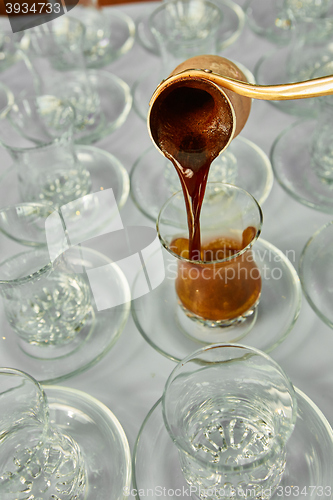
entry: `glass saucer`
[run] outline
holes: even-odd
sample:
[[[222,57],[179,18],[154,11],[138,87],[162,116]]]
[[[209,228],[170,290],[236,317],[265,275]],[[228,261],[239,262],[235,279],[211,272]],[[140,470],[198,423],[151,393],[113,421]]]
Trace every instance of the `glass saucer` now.
[[[219,0],[216,2],[222,12],[223,18],[217,36],[217,53],[223,50],[234,43],[240,35],[243,29],[245,22],[244,12],[240,6],[230,0]],[[149,52],[155,55],[159,55],[160,53],[157,43],[149,27],[148,19],[156,6],[153,8],[149,7],[146,11],[144,15],[137,19],[136,24],[136,39],[141,46]]]
[[[278,249],[260,237],[252,249],[254,256],[262,277],[262,292],[256,316],[252,316],[238,326],[219,328],[211,328],[205,327],[187,318],[179,307],[175,289],[175,270],[173,265],[165,267],[165,278],[162,284],[148,294],[132,301],[132,315],[139,331],[145,339],[155,350],[174,361],[178,362],[203,345],[211,343],[226,342],[236,342],[242,339],[244,344],[267,352],[271,351],[284,340],[292,328],[299,314],[301,302],[301,289],[299,279],[295,270],[288,258]],[[151,267],[159,266],[160,262],[158,253],[151,257]],[[140,272],[133,285],[133,297],[136,293],[136,287],[140,286]]]
[[[333,276],[333,220],[319,229],[309,240],[306,244],[300,258],[299,268],[301,284],[305,295],[310,305],[316,313],[329,327],[333,328],[332,290]]]
[[[272,147],[271,154],[272,167],[276,178],[281,185],[287,192],[291,196],[302,204],[325,213],[333,213],[333,187],[321,180],[315,173],[311,164],[311,155],[310,151],[311,143],[311,139],[316,127],[316,120],[302,120],[293,124],[282,132],[275,141]]]
[[[129,177],[127,172],[123,166],[117,158],[111,154],[101,149],[91,146],[75,146],[75,152],[79,161],[82,165],[83,169],[90,173],[91,185],[91,193],[112,188],[118,208],[120,209],[125,203],[128,197],[129,191]],[[12,205],[21,202],[19,193],[18,178],[16,168],[11,165],[0,178],[0,207]]]
[[[37,347],[21,341],[8,324],[4,319],[0,341],[0,365],[19,369],[28,373],[40,382],[50,384],[66,379],[87,369],[97,363],[113,346],[119,337],[128,319],[130,307],[130,292],[128,283],[123,273],[117,265],[113,264],[108,267],[110,278],[113,282],[112,292],[117,298],[118,303],[124,304],[108,309],[98,311],[93,302],[91,313],[80,332],[72,342],[61,346]],[[84,257],[84,265],[87,270],[111,264],[111,260],[102,254],[89,248],[85,248]],[[5,318],[1,300],[0,302],[0,317]]]
[[[290,45],[284,47],[284,46],[270,52],[263,56],[257,63],[254,72],[255,79],[258,85],[272,85],[288,83],[293,83],[287,72],[287,62],[290,50]],[[308,98],[304,99],[297,99],[282,101],[267,101],[279,110],[289,114],[304,117],[315,117],[319,110],[319,105],[320,101],[316,98]]]
[[[123,429],[116,417],[108,408],[96,399],[85,393],[71,388],[55,386],[44,387],[48,399],[49,407],[50,423],[58,426],[63,433],[73,438],[77,443],[83,456],[86,468],[87,480],[87,486],[85,500],[120,500],[125,498],[125,491],[130,488],[131,478],[131,458],[129,445]]]
[[[149,108],[149,103],[154,91],[158,86],[166,75],[161,73],[161,71],[156,68],[160,68],[162,61],[160,57],[158,63],[151,64],[148,70],[145,71],[134,83],[132,87],[133,103],[133,108],[139,117],[146,122]],[[255,83],[254,75],[241,63],[231,60],[236,64],[246,77],[249,83]]]
[[[209,182],[224,182],[233,184],[246,190],[257,200],[260,205],[266,200],[271,190],[273,182],[273,171],[268,157],[257,145],[245,138],[237,137],[232,141],[227,150],[218,157],[211,166],[209,177]],[[180,189],[180,182],[174,166],[152,145],[143,153],[135,163],[130,174],[131,196],[136,205],[143,214],[155,222],[162,206],[174,193]]]
[[[101,139],[120,127],[126,120],[132,106],[132,98],[130,89],[127,83],[118,77],[110,73],[101,70],[97,71],[93,70],[89,70],[88,75],[92,90],[98,94],[100,110],[97,114],[96,118],[91,125],[87,125],[84,129],[76,129],[74,135],[74,139],[77,144],[91,144]]]
[[[85,25],[86,29],[84,48],[85,60],[88,68],[100,68],[109,64],[128,52],[132,48],[135,37],[135,23],[129,16],[120,11],[113,9],[96,9],[92,7],[85,7],[78,5],[72,10],[70,15],[78,19]]]
[[[327,420],[315,404],[302,392],[296,388],[298,414],[294,430],[287,444],[287,455],[286,468],[279,486],[270,499],[274,500],[297,496],[314,500],[321,498],[331,498],[333,487],[333,432]],[[137,500],[145,498],[149,495],[152,500],[159,498],[178,499],[192,498],[197,499],[196,495],[190,493],[190,486],[186,483],[180,467],[178,451],[171,439],[165,427],[162,412],[161,398],[151,409],[143,423],[136,441],[133,453],[133,493]],[[215,500],[212,494],[208,499]],[[247,498],[256,498],[252,495]]]

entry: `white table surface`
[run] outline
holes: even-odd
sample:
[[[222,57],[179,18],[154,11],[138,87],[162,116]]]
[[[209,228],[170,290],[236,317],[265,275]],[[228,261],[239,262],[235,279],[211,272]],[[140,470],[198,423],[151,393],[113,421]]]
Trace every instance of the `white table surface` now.
[[[162,394],[164,384],[175,364],[154,350],[141,336],[130,317],[120,338],[114,347],[98,364],[81,374],[66,380],[61,384],[87,392],[98,399],[111,409],[123,426],[132,450],[142,422],[149,410]],[[323,412],[331,425],[333,425],[333,331],[318,318],[303,297],[301,313],[288,338],[270,354],[283,368],[296,386],[308,395]],[[285,253],[294,249],[296,258],[293,264],[297,270],[300,252],[311,235],[332,217],[301,205],[293,199],[274,181],[273,189],[263,206],[264,220],[262,236]],[[126,122],[116,131],[95,145],[117,156],[129,173],[137,157],[151,144],[145,124],[132,109]],[[282,130],[297,119],[277,110],[267,102],[257,100],[253,105],[250,117],[241,135],[253,141],[268,154],[274,140]],[[253,34],[246,26],[236,43],[220,55],[236,59],[252,70],[260,57],[273,47],[271,43]],[[122,78],[130,85],[154,59],[158,65],[158,59],[135,43],[132,49],[123,57],[109,65],[106,69]],[[124,225],[145,225],[153,227],[153,223],[142,215],[129,197],[121,213]],[[137,3],[114,7],[129,14],[134,20],[145,11],[150,3]],[[0,159],[8,162],[5,152],[0,151]],[[1,324],[6,321],[0,318]]]

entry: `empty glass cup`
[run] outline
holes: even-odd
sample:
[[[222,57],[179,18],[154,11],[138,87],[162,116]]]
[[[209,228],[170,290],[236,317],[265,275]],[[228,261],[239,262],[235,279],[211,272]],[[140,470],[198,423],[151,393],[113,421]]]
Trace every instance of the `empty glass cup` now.
[[[187,317],[205,326],[214,327],[229,327],[243,322],[253,315],[260,300],[261,288],[261,276],[253,256],[251,248],[260,234],[262,222],[262,213],[258,204],[252,196],[242,189],[231,185],[219,183],[208,183],[200,215],[201,245],[201,253],[190,261],[187,219],[183,192],[178,192],[168,200],[161,210],[157,222],[158,235],[163,246],[167,251],[167,265],[174,275],[176,292],[181,309]]]
[[[237,344],[216,344],[197,351],[180,362],[170,375],[165,386],[162,402],[163,416],[166,429],[178,449],[180,462],[184,477],[191,488],[191,493],[195,498],[233,499],[256,498],[266,500],[272,496],[280,481],[286,466],[286,444],[293,431],[297,414],[297,407],[295,394],[292,384],[277,363],[261,351]]]
[[[247,0],[244,7],[248,19],[249,25],[254,32],[267,38],[277,44],[285,44],[289,43],[293,34],[294,23],[307,19],[317,19],[326,16],[331,5],[331,0]]]
[[[333,36],[333,17],[327,17],[325,18],[316,19],[306,18],[295,22],[295,26],[291,43],[289,55],[287,59],[287,74],[289,77],[289,81],[305,81],[320,75],[315,75],[317,70],[333,60],[332,36]]]
[[[216,52],[216,34],[222,19],[222,13],[217,5],[205,0],[171,0],[164,3],[152,12],[149,18],[149,26],[159,45],[162,59],[163,59],[165,75],[166,76],[179,64],[185,60],[195,55],[202,54],[210,54]]]
[[[49,203],[56,206],[60,206],[89,193],[91,186],[90,173],[82,167],[76,156],[73,139],[73,132],[75,120],[75,112],[69,102],[50,95],[43,95],[36,97],[24,98],[3,110],[0,115],[0,142],[7,150],[11,156],[17,171],[21,201]]]
[[[75,110],[75,127],[74,131],[76,140],[86,142],[93,142],[89,135],[93,138],[97,129],[102,125],[103,115],[101,111],[99,95],[95,88],[86,69],[83,51],[85,36],[85,26],[78,20],[65,15],[53,20],[53,21],[28,30],[22,43],[31,65],[31,71],[34,78],[36,95],[51,94],[70,101]]]
[[[0,368],[0,431],[1,435],[0,454],[1,473],[0,478],[0,496],[2,500],[25,499],[30,498],[48,500],[56,499],[67,500],[83,500],[85,497],[86,481],[85,464],[78,445],[69,435],[65,434],[56,426],[50,423],[46,396],[37,381],[23,372],[7,368]]]
[[[61,346],[70,342],[77,336],[92,314],[92,303],[91,292],[87,276],[76,269],[77,255],[67,251],[68,245],[64,229],[66,225],[60,212],[41,204],[22,204],[5,208],[0,211],[0,229],[2,256],[0,267],[0,290],[7,319],[12,328],[23,342],[22,346],[23,350],[30,345],[47,348],[49,346]]]

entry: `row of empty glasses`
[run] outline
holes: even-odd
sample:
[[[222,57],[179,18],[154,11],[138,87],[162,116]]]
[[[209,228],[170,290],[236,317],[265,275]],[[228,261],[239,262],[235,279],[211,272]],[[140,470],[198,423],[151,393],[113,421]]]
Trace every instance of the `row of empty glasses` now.
[[[124,230],[118,209],[126,202],[129,186],[127,173],[115,157],[87,144],[112,131],[102,103],[108,101],[110,73],[72,69],[83,60],[76,34],[85,32],[79,22],[66,19],[71,25],[69,31],[60,30],[60,43],[44,58],[51,26],[36,29],[36,39],[26,33],[19,42],[25,51],[19,61],[31,70],[33,98],[26,89],[12,89],[16,101],[1,111],[0,140],[16,165],[2,179],[5,207],[0,210],[1,250],[0,287],[9,328],[1,338],[1,363],[21,369],[34,377],[13,369],[0,369],[1,434],[6,435],[0,451],[4,471],[0,483],[1,498],[8,500],[27,494],[36,498],[70,500],[121,498],[131,495],[131,463],[127,439],[116,417],[99,402],[81,392],[57,387],[41,388],[34,378],[47,384],[62,380],[96,363],[114,344],[126,323],[132,298],[132,312],[139,331],[156,350],[175,361],[184,359],[169,376],[162,399],[156,403],[143,424],[134,449],[133,488],[138,499],[142,492],[166,488],[170,498],[179,497],[178,490],[197,499],[244,498],[245,491],[263,500],[278,498],[288,488],[318,488],[317,496],[331,496],[333,484],[331,466],[333,455],[333,433],[326,419],[307,397],[294,387],[278,365],[262,351],[270,351],[284,339],[298,317],[301,296],[298,275],[286,257],[277,248],[259,238],[262,222],[261,205],[246,191],[238,186],[239,173],[246,163],[262,165],[245,187],[262,203],[268,196],[272,181],[271,162],[256,145],[244,139],[236,139],[221,160],[207,191],[201,221],[203,233],[211,236],[222,228],[226,237],[247,233],[250,226],[252,236],[236,255],[214,262],[194,263],[175,250],[175,239],[186,233],[185,203],[179,192],[166,201],[179,186],[160,155],[156,183],[146,175],[143,181],[159,192],[150,211],[134,193],[143,189],[135,175],[151,154],[149,150],[131,172],[132,193],[141,211],[154,220],[159,212],[157,227],[163,249],[158,248],[150,234],[142,237],[135,259],[146,264],[129,289],[123,245],[120,254],[105,255],[83,243]],[[215,4],[192,2],[168,1],[168,28],[203,38],[214,18]],[[314,262],[332,259],[325,240],[331,226],[327,226],[304,250],[301,267],[303,284],[313,282]],[[249,294],[237,315],[220,318],[220,311],[208,318],[199,308],[212,309],[211,293],[219,295],[222,280],[230,297]],[[177,27],[174,20],[191,4],[189,31],[184,30],[184,18]],[[196,304],[185,281],[193,281],[205,300]],[[206,278],[217,271],[220,279],[213,281],[208,292]],[[318,266],[320,283],[325,272],[325,262]],[[182,46],[173,33],[173,51]],[[199,14],[210,11],[205,27]],[[235,269],[247,274],[245,288],[243,277],[235,274]],[[181,51],[176,55],[183,59],[193,54]],[[163,4],[152,16],[166,11]],[[234,344],[243,338],[248,347]],[[194,353],[199,343],[209,345]],[[258,192],[256,181],[263,178]],[[4,99],[13,98],[8,91]],[[217,341],[225,344],[209,346]]]
[[[329,0],[315,2],[305,1],[256,2],[249,0],[244,7],[250,27],[258,34],[265,37],[279,45],[263,56],[258,62],[254,72],[257,84],[268,85],[306,80],[332,74],[333,55],[331,42],[333,33],[333,3]],[[290,101],[270,101],[279,110],[302,118],[281,133],[271,149],[271,160],[275,177],[288,193],[303,204],[324,212],[332,213],[333,207],[331,187],[332,181],[332,154],[328,130],[330,126],[332,110],[332,96]]]
[[[333,34],[333,3],[329,0],[315,2],[301,1],[260,2],[248,0],[244,7],[250,27],[258,34],[282,46],[274,49],[260,59],[255,70],[255,75],[257,82],[264,85],[298,81],[331,75],[333,68],[332,38]],[[273,144],[270,156],[275,177],[286,191],[299,202],[314,209],[331,214],[333,210],[333,154],[331,137],[332,123],[332,96],[296,101],[291,103],[279,102],[271,102],[279,109],[301,118],[282,132]],[[333,242],[331,222],[317,231],[304,247],[300,263],[300,276],[304,292],[309,303],[325,323],[332,327],[330,273],[332,266]]]
[[[2,500],[11,500],[28,494],[34,498],[70,500],[81,500],[93,498],[97,500],[125,498],[132,495],[139,499],[145,497],[145,491],[152,491],[152,498],[158,498],[158,491],[168,491],[168,498],[178,498],[182,491],[184,496],[196,499],[213,498],[242,499],[246,493],[267,500],[281,497],[284,492],[314,490],[316,497],[331,497],[332,477],[330,465],[333,457],[333,433],[325,418],[307,397],[293,385],[278,364],[263,352],[237,344],[216,344],[196,351],[176,366],[166,382],[162,398],[156,403],[143,423],[135,445],[133,456],[133,480],[132,484],[130,451],[125,433],[114,415],[103,405],[87,394],[68,388],[53,386],[43,389],[37,381],[22,371],[5,368],[0,369],[0,400],[2,441],[0,451],[2,470],[0,489]]]
[[[0,288],[7,324],[2,327],[0,365],[17,368],[0,370],[1,434],[9,436],[2,441],[0,495],[5,500],[23,497],[68,500],[121,498],[131,479],[131,458],[127,438],[118,420],[109,409],[86,393],[62,387],[48,386],[47,395],[37,381],[50,384],[81,372],[101,359],[114,345],[126,324],[130,310],[130,289],[125,275],[109,256],[82,246],[82,242],[113,230],[121,221],[119,211],[126,201],[129,193],[129,179],[126,169],[114,155],[90,145],[119,127],[126,119],[131,108],[132,98],[128,85],[110,72],[99,69],[127,52],[134,43],[135,26],[130,18],[117,11],[106,15],[94,9],[83,10],[78,6],[75,17],[64,16],[44,25],[17,34],[1,31],[1,80],[0,141],[13,163],[1,176],[1,255]],[[103,268],[102,278],[91,276]]]
[[[13,284],[13,297],[7,296],[6,318],[16,317],[23,327],[17,328],[8,320],[18,336],[3,335],[3,361],[12,359],[11,366],[20,367],[41,381],[55,381],[81,371],[101,358],[112,346],[124,327],[129,313],[129,292],[127,280],[117,267],[109,268],[109,279],[116,282],[115,290],[122,305],[118,308],[100,312],[90,292],[90,285],[80,272],[65,278],[71,264],[60,271],[52,258],[47,238],[52,232],[47,224],[55,218],[58,210],[63,223],[58,246],[67,238],[67,245],[74,246],[108,231],[114,220],[121,222],[119,212],[127,199],[129,191],[129,178],[126,170],[115,156],[101,149],[89,145],[119,127],[126,119],[131,108],[132,99],[128,85],[110,72],[86,68],[110,62],[111,35],[103,40],[97,40],[99,18],[103,18],[103,14],[91,9],[91,26],[86,26],[76,18],[64,16],[44,25],[23,32],[15,46],[16,58],[2,74],[10,92],[9,106],[2,108],[0,119],[0,141],[14,163],[1,176],[2,233],[26,248],[18,248],[16,253],[3,255],[2,282],[5,290]],[[113,58],[118,57],[133,44],[134,24],[127,16],[112,14],[102,22],[110,21],[108,29],[112,27],[111,18],[122,21],[130,31],[118,48],[120,52],[113,51]],[[91,251],[86,257],[85,266],[108,266],[112,262],[107,256]],[[93,48],[102,58],[94,63],[89,57]],[[22,334],[29,324],[29,332]]]

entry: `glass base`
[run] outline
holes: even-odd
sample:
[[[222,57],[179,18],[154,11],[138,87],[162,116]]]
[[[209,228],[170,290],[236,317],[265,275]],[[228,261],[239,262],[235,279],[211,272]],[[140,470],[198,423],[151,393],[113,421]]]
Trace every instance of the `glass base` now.
[[[316,175],[313,168],[310,149],[313,135],[317,124],[316,120],[308,120],[306,121],[299,121],[295,123],[282,132],[273,145],[271,152],[271,157],[273,169],[276,177],[278,181],[288,194],[301,203],[314,209],[327,213],[333,213],[333,185],[326,182]]]
[[[78,144],[91,144],[96,142],[120,127],[126,120],[132,106],[132,98],[129,86],[120,78],[105,71],[99,71],[89,70],[88,75],[93,93],[97,93],[99,101],[99,111],[94,118],[91,123],[83,128],[76,129],[74,132],[74,141]]]
[[[254,74],[258,85],[274,85],[293,82],[287,72],[287,62],[290,51],[290,45],[282,47],[267,54],[260,59],[255,67]],[[318,113],[320,100],[317,98],[310,98],[306,99],[296,99],[284,101],[267,101],[272,105],[281,111],[293,115],[303,117],[315,117]]]
[[[295,428],[287,444],[286,467],[279,486],[271,497],[272,500],[284,499],[298,492],[302,498],[315,499],[327,494],[327,497],[331,497],[333,486],[333,471],[331,466],[333,458],[333,432],[325,417],[309,398],[296,388],[298,412]],[[190,491],[190,487],[185,480],[180,465],[178,451],[165,428],[162,412],[161,400],[159,400],[151,410],[142,425],[133,451],[133,488],[137,491],[136,500],[142,499],[149,495],[152,500],[160,498],[176,499],[183,498],[198,499],[195,491]],[[214,491],[207,499],[215,500]],[[257,498],[252,494],[248,491],[248,498]]]
[[[113,346],[119,337],[128,319],[130,308],[130,293],[128,284],[121,270],[113,264],[112,268],[114,281],[113,293],[117,295],[118,299],[122,298],[123,305],[97,312],[93,303],[94,313],[86,323],[80,332],[73,341],[63,346],[35,346],[24,343],[12,330],[7,322],[3,322],[4,326],[0,340],[0,365],[19,369],[28,373],[40,382],[51,384],[68,378],[83,371],[97,363]],[[85,248],[85,269],[91,269],[112,263],[110,259],[96,251]],[[4,312],[0,310],[0,316],[4,316]]]
[[[75,146],[75,153],[83,169],[89,172],[91,183],[91,193],[96,193],[102,190],[112,188],[118,209],[121,209],[127,200],[129,192],[129,177],[126,170],[117,158],[111,154],[101,149],[91,146]],[[17,171],[15,167],[10,166],[1,178],[0,189],[0,205],[3,207],[12,205],[23,201],[19,195],[19,188]],[[96,233],[96,221],[94,218],[94,212],[89,204],[89,214],[84,214],[85,226],[81,241],[87,240],[90,236],[89,225],[89,221],[94,224],[94,233]],[[105,217],[105,220],[99,220],[101,227],[109,222],[109,217]],[[101,214],[99,212],[99,219]]]
[[[237,342],[245,336],[253,327],[257,318],[257,307],[251,310],[251,314],[240,322],[222,326],[205,324],[201,321],[195,318],[189,317],[184,309],[180,305],[176,310],[176,321],[180,330],[192,340],[202,342],[205,344],[211,343],[226,342],[225,338],[229,342]]]
[[[273,171],[267,155],[254,143],[242,137],[236,137],[231,143],[226,151],[219,156],[212,164],[208,181],[213,182],[223,182],[233,184],[246,190],[262,205],[270,193],[273,182]],[[162,206],[174,193],[181,189],[180,182],[174,166],[153,146],[145,151],[135,163],[130,174],[131,180],[131,195],[136,205],[143,214],[155,222]]]
[[[243,29],[245,22],[245,18],[243,10],[235,3],[229,0],[219,0],[218,5],[222,12],[222,20],[221,25],[218,31],[217,40],[217,53],[232,45],[239,37]],[[138,43],[149,52],[155,55],[159,55],[160,53],[158,45],[150,29],[148,20],[150,15],[156,6],[153,8],[148,8],[143,16],[139,17],[136,23],[136,35]]]
[[[133,102],[133,108],[140,118],[146,122],[148,113],[150,100],[155,90],[164,78],[166,78],[165,69],[162,65],[162,60],[160,57],[158,62],[151,65],[134,83],[132,88]],[[242,63],[232,60],[244,74],[250,83],[255,83],[254,76]],[[163,70],[156,70],[162,66]]]
[[[96,323],[95,311],[92,309],[84,324],[75,339],[63,344],[51,345],[43,344],[45,345],[29,343],[18,337],[18,343],[21,350],[30,357],[42,360],[53,360],[62,358],[62,357],[71,355],[87,338],[93,335]]]
[[[51,424],[56,426],[65,434],[70,436],[79,446],[84,462],[86,470],[86,483],[85,500],[104,500],[108,498],[124,498],[124,491],[130,488],[131,476],[131,461],[130,450],[126,436],[118,420],[110,410],[96,399],[83,392],[69,388],[53,386],[44,388],[48,399],[50,420]]]
[[[85,7],[78,5],[71,12],[71,16],[80,20],[86,27],[86,31],[84,47],[85,62],[87,67],[97,69],[105,66],[116,60],[129,51],[133,47],[135,36],[135,25],[133,20],[128,16],[120,11],[108,9],[96,9],[92,7]]]
[[[144,338],[155,350],[174,361],[178,362],[205,344],[220,342],[234,342],[242,338],[245,344],[267,352],[271,351],[284,340],[292,328],[299,314],[301,301],[301,289],[299,279],[293,266],[282,252],[266,241],[259,239],[252,249],[257,265],[260,270],[262,278],[262,292],[256,315],[252,322],[236,325],[225,330],[218,328],[200,327],[199,332],[200,341],[196,337],[197,325],[189,319],[193,325],[189,335],[188,331],[191,326],[186,320],[186,327],[179,321],[179,308],[178,299],[175,291],[174,272],[166,267],[166,275],[162,284],[148,294],[132,301],[132,313],[136,326]],[[136,286],[140,286],[140,274],[135,281],[133,288],[133,297],[136,293]],[[152,255],[151,266],[158,265]]]

